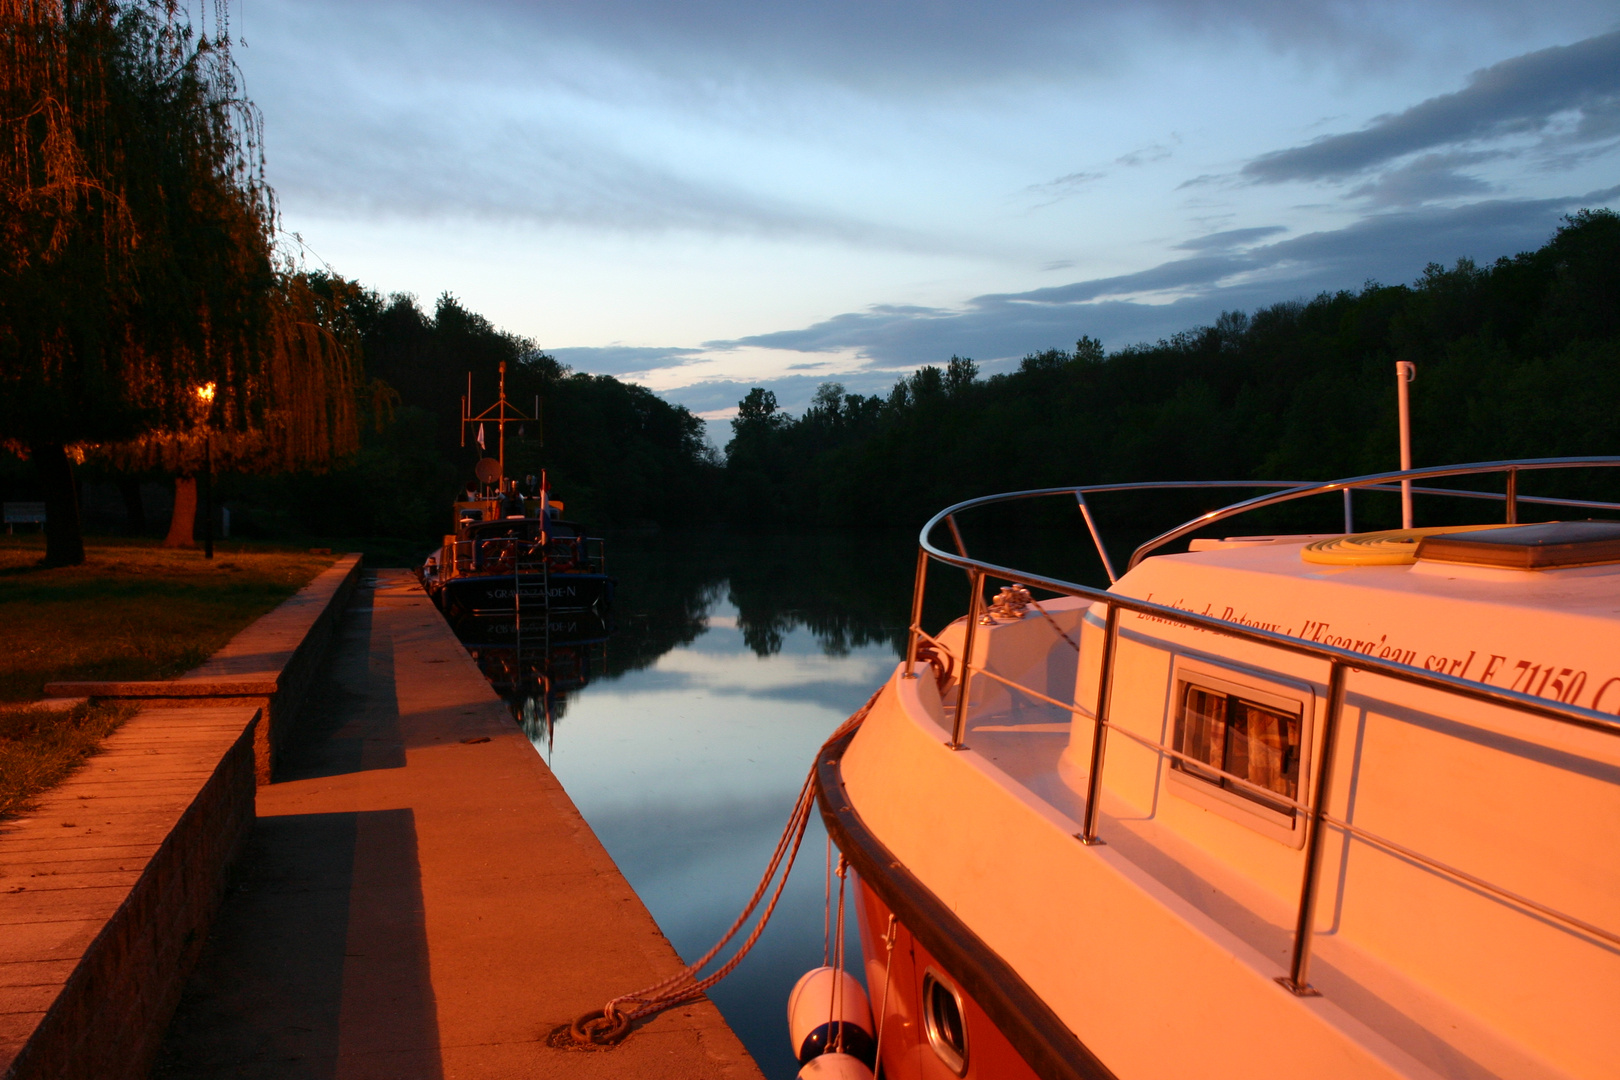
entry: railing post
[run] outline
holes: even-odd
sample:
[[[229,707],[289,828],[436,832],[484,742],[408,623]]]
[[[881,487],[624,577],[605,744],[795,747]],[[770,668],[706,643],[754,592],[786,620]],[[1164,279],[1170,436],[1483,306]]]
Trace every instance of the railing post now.
[[[1079,489],[1074,492],[1078,506],[1087,526],[1111,584],[1116,583],[1118,579],[1106,549],[1083,494]]]
[[[916,663],[918,638],[923,607],[928,561],[926,549],[919,545],[917,564],[914,582],[914,593],[909,627],[904,678],[916,678],[913,667]]]
[[[1083,827],[1079,838],[1083,844],[1095,845],[1104,843],[1097,837],[1097,825],[1102,788],[1101,781],[1118,631],[1119,608],[1110,601],[1107,606],[1097,702],[1094,714],[1094,726]]]
[[[1346,668],[1334,660],[1331,664],[1326,710],[1320,732],[1319,759],[1309,813],[1306,820],[1305,863],[1296,923],[1293,952],[1289,975],[1278,977],[1277,981],[1298,996],[1320,996],[1308,983],[1308,971],[1311,954],[1315,902],[1320,876],[1320,862],[1322,843],[1322,821],[1330,788],[1338,722],[1342,710],[1345,693]]]
[[[1410,417],[1408,384],[1415,379],[1415,363],[1400,360],[1396,365],[1397,375],[1398,409],[1401,472],[1412,471],[1410,441]],[[1402,529],[1413,528],[1413,509],[1410,477],[1401,479],[1402,503]]]
[[[964,541],[954,515],[948,515],[946,521],[958,554],[966,559],[967,555]],[[973,577],[972,572],[965,570],[971,582]]]
[[[968,570],[972,590],[963,647],[963,656],[956,712],[954,719],[952,738],[948,745],[953,749],[964,749],[963,744],[972,670],[972,659],[978,622],[982,612],[983,572],[975,568]]]
[[[1344,529],[1345,535],[1354,534],[1354,523],[1352,493],[1352,488],[1346,487],[1343,491],[1343,507]]]
[[[1518,524],[1518,489],[1517,468],[1509,468],[1507,472],[1506,485],[1506,524]]]

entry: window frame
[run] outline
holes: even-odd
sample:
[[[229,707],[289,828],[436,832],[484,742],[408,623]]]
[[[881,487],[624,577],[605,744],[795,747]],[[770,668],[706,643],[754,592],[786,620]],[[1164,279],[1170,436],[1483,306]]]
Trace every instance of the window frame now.
[[[1175,738],[1188,685],[1247,700],[1263,707],[1286,713],[1298,713],[1300,725],[1299,776],[1295,801],[1305,802],[1314,768],[1316,690],[1310,683],[1273,672],[1266,672],[1177,655],[1172,665],[1165,731],[1167,745],[1179,751]],[[1202,777],[1169,755],[1163,755],[1167,791],[1182,799],[1293,847],[1303,846],[1304,829],[1303,813],[1270,807],[1256,797],[1224,785],[1218,778]]]
[[[968,1018],[963,995],[952,980],[948,979],[930,964],[925,971],[921,986],[920,999],[924,1032],[926,1041],[942,1064],[960,1078],[967,1075],[971,1050],[968,1031]],[[962,1045],[959,1052],[950,1042],[946,1034],[940,1031],[930,991],[936,987],[950,997],[956,1008],[961,1029]]]

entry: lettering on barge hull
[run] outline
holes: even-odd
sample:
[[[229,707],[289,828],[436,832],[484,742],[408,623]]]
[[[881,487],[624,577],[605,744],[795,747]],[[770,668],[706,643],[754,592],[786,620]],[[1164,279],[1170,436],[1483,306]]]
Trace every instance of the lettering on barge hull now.
[[[572,585],[566,586],[552,586],[549,590],[549,595],[554,599],[566,599],[578,597],[578,589]],[[540,600],[546,596],[548,590],[537,588],[533,589],[523,588],[518,591],[519,598]],[[483,595],[491,599],[506,599],[511,597],[514,592],[510,589],[487,589]]]
[[[1545,657],[1517,657],[1470,649],[1464,654],[1458,649],[1434,652],[1422,647],[1411,648],[1407,642],[1391,642],[1388,634],[1359,636],[1334,632],[1331,622],[1307,619],[1296,625],[1278,621],[1267,621],[1229,606],[1222,608],[1210,602],[1201,611],[1181,599],[1169,603],[1148,593],[1146,600],[1186,611],[1387,660],[1585,708],[1620,715],[1620,674],[1601,673],[1599,678],[1591,678],[1587,672]],[[1136,620],[1175,625],[1166,619],[1151,614],[1135,613]],[[1197,633],[1211,632],[1192,627]]]

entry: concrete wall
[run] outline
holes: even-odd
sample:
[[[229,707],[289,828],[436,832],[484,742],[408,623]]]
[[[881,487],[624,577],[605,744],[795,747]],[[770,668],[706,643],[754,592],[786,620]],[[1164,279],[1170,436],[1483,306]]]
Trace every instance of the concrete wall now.
[[[239,852],[254,818],[253,736],[259,709],[219,708],[147,709],[122,727],[84,769],[42,799],[36,812],[0,826],[0,1076],[5,1079],[118,1080],[145,1076],[222,899],[229,867]]]
[[[223,897],[226,877],[254,821],[255,785],[269,781],[277,752],[287,744],[359,577],[359,555],[346,556],[293,597],[251,625],[192,673],[168,682],[62,683],[46,687],[52,697],[141,698],[147,707],[117,731],[79,773],[41,799],[37,811],[0,825],[0,1080],[31,1078],[118,1080],[146,1076]]]
[[[264,714],[255,739],[255,770],[259,784],[270,783],[278,752],[297,725],[300,706],[327,653],[337,625],[359,579],[360,555],[345,555],[293,597],[243,630],[201,666],[172,681],[87,681],[50,683],[44,688],[48,697],[137,699],[170,707],[210,707],[229,704],[262,708]]]

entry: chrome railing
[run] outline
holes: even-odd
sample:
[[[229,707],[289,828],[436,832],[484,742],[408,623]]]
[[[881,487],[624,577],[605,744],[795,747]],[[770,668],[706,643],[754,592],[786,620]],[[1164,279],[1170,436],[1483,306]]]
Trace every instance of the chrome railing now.
[[[1321,753],[1308,802],[1289,798],[1199,760],[1198,768],[1256,792],[1300,815],[1305,825],[1304,862],[1288,973],[1277,980],[1297,995],[1315,996],[1308,979],[1324,824],[1612,946],[1620,946],[1620,935],[1491,883],[1329,814],[1326,809],[1348,674],[1353,671],[1381,676],[1612,736],[1620,736],[1620,718],[1597,710],[1473,681],[1349,649],[1285,635],[971,558],[955,517],[968,509],[1057,495],[1074,498],[1111,582],[1118,581],[1085,495],[1098,493],[1172,489],[1283,488],[1206,513],[1163,533],[1135,549],[1129,567],[1179,538],[1243,513],[1311,496],[1342,492],[1347,533],[1353,528],[1351,490],[1400,491],[1400,480],[1505,473],[1504,493],[1413,487],[1413,493],[1504,501],[1507,523],[1517,523],[1520,503],[1620,512],[1620,503],[1524,496],[1517,491],[1519,472],[1561,468],[1610,468],[1620,466],[1620,456],[1507,461],[1377,474],[1324,483],[1226,481],[1142,483],[1035,489],[958,502],[932,517],[920,534],[904,675],[915,679],[920,641],[945,648],[921,626],[930,560],[966,571],[971,596],[962,643],[950,748],[964,750],[972,679],[979,675],[1093,722],[1080,842],[1102,844],[1098,829],[1107,737],[1111,731],[1176,760],[1191,761],[1177,749],[1124,728],[1110,719],[1121,610],[1316,659],[1327,664],[1327,699],[1320,735]],[[993,579],[1104,605],[1103,632],[1095,709],[1057,700],[989,670],[974,671],[972,664],[977,633],[984,613],[984,585]],[[934,546],[929,537],[943,524],[948,528],[957,551],[953,554]]]

